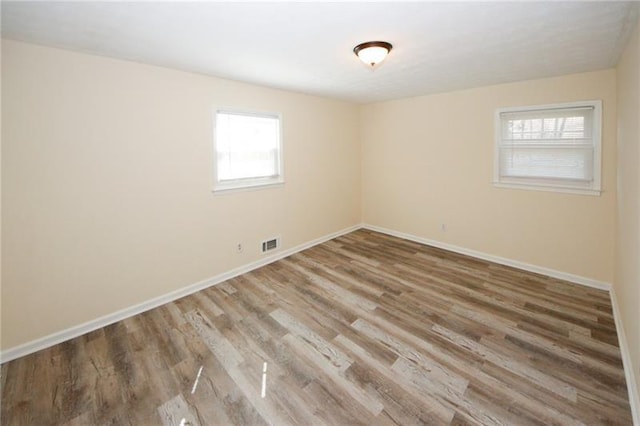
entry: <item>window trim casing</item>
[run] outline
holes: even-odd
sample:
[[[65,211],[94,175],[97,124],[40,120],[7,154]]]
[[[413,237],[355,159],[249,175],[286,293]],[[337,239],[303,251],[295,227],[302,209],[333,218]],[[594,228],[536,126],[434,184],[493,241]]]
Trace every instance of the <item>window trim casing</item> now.
[[[212,185],[211,189],[214,194],[244,191],[261,189],[271,187],[281,186],[285,183],[284,174],[283,149],[283,122],[282,113],[269,111],[232,107],[215,107],[213,113],[213,151]],[[218,179],[217,121],[219,113],[226,113],[250,116],[273,118],[278,118],[278,134],[277,157],[279,174],[275,176],[251,178],[239,179],[222,182]]]
[[[499,188],[532,190],[586,195],[599,196],[602,191],[601,183],[602,171],[602,100],[586,100],[573,102],[515,107],[505,107],[496,109],[494,116],[494,163],[493,186]],[[523,179],[500,178],[500,146],[502,139],[502,124],[501,113],[519,112],[579,108],[581,107],[593,107],[593,129],[592,138],[594,142],[593,153],[593,179],[591,185],[583,188],[555,182],[544,182],[539,179],[532,178],[527,182]]]

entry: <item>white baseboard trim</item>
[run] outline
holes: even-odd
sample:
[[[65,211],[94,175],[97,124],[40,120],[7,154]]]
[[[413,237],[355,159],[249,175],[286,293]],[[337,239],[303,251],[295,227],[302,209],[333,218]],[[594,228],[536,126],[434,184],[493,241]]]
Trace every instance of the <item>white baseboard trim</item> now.
[[[301,251],[361,228],[358,224],[318,238],[291,248],[264,257],[258,260],[166,294],[127,308],[114,312],[79,325],[75,326],[0,352],[0,363],[4,363],[49,347],[144,312],[217,284],[251,271]]]
[[[634,425],[640,426],[640,398],[638,386],[638,382],[636,379],[625,333],[614,288],[611,288],[610,292],[613,314],[617,332],[619,345],[623,362],[625,376]]]
[[[493,255],[478,251],[409,234],[373,225],[363,224],[362,228],[382,233],[450,251],[488,261],[556,278],[594,288],[605,290],[609,291],[612,287],[611,283],[601,281],[552,269],[502,257]]]

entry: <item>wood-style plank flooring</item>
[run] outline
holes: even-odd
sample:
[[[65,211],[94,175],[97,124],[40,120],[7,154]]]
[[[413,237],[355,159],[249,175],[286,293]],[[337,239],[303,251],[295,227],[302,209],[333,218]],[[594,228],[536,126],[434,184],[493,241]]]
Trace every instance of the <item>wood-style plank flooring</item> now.
[[[2,425],[92,424],[179,425],[277,424],[321,425],[506,424],[518,425],[631,424],[630,409],[610,301],[607,293],[361,229],[195,294],[2,366]]]

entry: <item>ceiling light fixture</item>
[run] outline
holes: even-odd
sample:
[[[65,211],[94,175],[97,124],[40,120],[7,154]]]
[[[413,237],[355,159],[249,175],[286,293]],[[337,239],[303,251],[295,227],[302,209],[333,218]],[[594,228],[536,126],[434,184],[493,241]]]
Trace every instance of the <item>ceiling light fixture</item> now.
[[[358,56],[360,60],[368,66],[374,68],[384,60],[391,50],[393,46],[390,43],[382,41],[371,41],[369,42],[362,43],[354,47],[353,51]]]

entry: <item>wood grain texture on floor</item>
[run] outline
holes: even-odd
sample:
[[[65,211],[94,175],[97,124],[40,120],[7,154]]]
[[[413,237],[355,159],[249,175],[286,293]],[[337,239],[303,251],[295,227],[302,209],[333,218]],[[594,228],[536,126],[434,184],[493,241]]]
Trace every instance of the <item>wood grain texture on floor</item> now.
[[[361,229],[197,293],[50,348],[2,365],[2,425],[92,424],[179,425],[285,425],[430,424],[523,425],[632,424],[618,341],[608,293]]]

